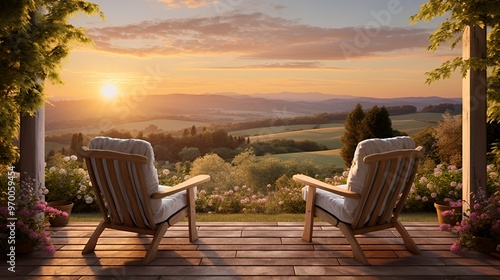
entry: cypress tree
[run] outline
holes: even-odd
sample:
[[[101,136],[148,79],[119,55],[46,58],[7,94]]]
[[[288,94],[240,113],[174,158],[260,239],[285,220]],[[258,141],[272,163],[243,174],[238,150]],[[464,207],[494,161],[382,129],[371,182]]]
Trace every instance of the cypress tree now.
[[[362,140],[370,138],[388,138],[393,136],[392,122],[389,116],[388,110],[384,107],[379,108],[379,107],[375,105],[367,112],[365,117],[362,123],[365,133],[364,137],[365,136]]]
[[[349,167],[351,164],[357,144],[362,140],[364,133],[359,129],[363,127],[362,126],[363,119],[365,118],[365,114],[363,110],[361,105],[358,103],[354,109],[347,115],[345,122],[345,130],[343,135],[341,139],[343,146],[340,153],[347,167]]]

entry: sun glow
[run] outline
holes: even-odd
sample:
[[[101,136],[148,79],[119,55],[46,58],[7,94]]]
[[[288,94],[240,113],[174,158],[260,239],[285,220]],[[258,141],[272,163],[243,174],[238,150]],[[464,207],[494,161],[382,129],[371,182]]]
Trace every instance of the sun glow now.
[[[110,99],[114,98],[118,94],[118,90],[116,86],[114,84],[108,83],[101,88],[101,92],[102,96],[108,99]]]

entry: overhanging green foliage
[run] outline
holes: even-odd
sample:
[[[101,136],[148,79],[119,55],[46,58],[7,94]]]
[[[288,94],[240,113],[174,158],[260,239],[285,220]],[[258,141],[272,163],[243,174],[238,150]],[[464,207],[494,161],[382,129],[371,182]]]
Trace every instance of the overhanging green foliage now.
[[[71,25],[67,19],[76,13],[81,12],[89,15],[98,14],[103,17],[98,5],[86,1],[72,0],[61,1],[55,0],[2,0],[0,4],[0,69],[1,74],[0,80],[0,164],[12,164],[19,156],[18,149],[12,144],[18,135],[21,115],[33,115],[46,101],[44,91],[44,81],[48,80],[54,83],[61,83],[59,75],[62,59],[68,55],[73,42],[90,43],[91,39],[86,35],[84,29]]]

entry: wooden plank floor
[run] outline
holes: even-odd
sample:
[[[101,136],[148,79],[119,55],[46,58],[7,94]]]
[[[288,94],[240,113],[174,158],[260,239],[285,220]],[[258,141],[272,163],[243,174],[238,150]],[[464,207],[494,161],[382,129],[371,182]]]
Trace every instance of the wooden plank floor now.
[[[156,260],[144,266],[141,261],[145,254],[145,247],[152,239],[147,236],[111,230],[105,230],[98,243],[95,253],[81,255],[81,251],[98,223],[73,223],[61,228],[50,228],[54,231],[52,239],[58,251],[52,256],[45,256],[39,252],[17,258],[16,263],[16,273],[9,272],[3,255],[0,277],[23,279],[51,279],[61,275],[68,279],[288,279],[412,279],[500,279],[500,255],[495,253],[489,255],[473,251],[466,257],[460,257],[451,253],[448,249],[455,239],[451,233],[439,231],[437,223],[405,223],[406,227],[422,251],[422,255],[414,255],[406,251],[396,230],[387,230],[360,236],[359,240],[369,259],[371,266],[361,265],[352,259],[352,252],[348,243],[339,230],[324,223],[315,223],[313,243],[301,241],[303,223],[198,223],[200,239],[193,244],[188,241],[186,224],[182,223],[169,229],[162,240]]]

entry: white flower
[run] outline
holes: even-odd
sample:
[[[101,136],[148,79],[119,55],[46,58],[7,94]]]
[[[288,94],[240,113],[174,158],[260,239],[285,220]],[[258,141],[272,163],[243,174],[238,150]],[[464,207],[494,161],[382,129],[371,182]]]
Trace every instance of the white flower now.
[[[69,158],[71,157],[67,156],[62,159],[66,162],[67,162],[71,159]]]
[[[426,177],[422,176],[419,181],[419,183],[423,183],[421,184],[426,183],[428,182],[428,179]]]
[[[87,204],[91,204],[93,202],[93,198],[89,195],[86,195],[85,197],[85,201]]]
[[[165,169],[162,171],[163,175],[167,175],[171,172],[167,169]]]
[[[56,168],[54,167],[50,167],[49,170],[50,173],[52,173],[56,171]]]
[[[80,185],[80,186],[79,190],[83,192],[86,191],[87,187],[84,185]]]
[[[63,168],[62,167],[59,171],[59,174],[63,175],[67,175],[67,171]]]
[[[76,155],[71,155],[70,158],[72,161],[76,161],[78,159]]]

